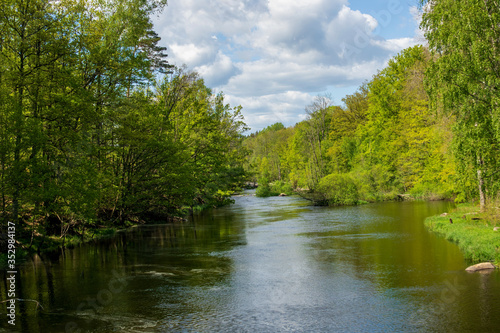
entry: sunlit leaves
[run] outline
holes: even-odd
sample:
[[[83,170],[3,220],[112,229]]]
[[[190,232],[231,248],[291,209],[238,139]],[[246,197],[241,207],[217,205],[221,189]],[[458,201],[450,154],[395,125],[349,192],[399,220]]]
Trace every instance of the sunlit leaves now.
[[[434,55],[427,77],[427,86],[432,98],[434,108],[455,116],[457,124],[454,128],[454,151],[458,163],[463,191],[474,196],[478,194],[484,207],[484,194],[495,195],[499,178],[497,171],[499,166],[498,97],[498,90],[500,86],[500,8],[496,1],[463,0],[459,1],[440,0],[431,2],[427,5],[421,26],[425,29],[430,48]],[[470,185],[473,177],[477,177],[478,185],[474,191]]]

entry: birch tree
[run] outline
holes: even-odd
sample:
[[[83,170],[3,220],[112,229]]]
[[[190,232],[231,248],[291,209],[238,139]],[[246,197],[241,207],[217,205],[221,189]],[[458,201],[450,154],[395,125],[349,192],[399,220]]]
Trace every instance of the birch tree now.
[[[479,198],[481,210],[485,208],[487,197],[495,195],[498,190],[498,183],[500,175],[497,171],[499,166],[500,138],[500,114],[499,110],[500,94],[500,4],[495,0],[433,0],[431,1],[420,1],[424,9],[422,25],[434,58],[427,72],[427,85],[433,107],[455,116],[456,122],[454,129],[454,151],[460,173],[460,178],[464,191]],[[472,177],[476,178],[475,189],[470,186]]]

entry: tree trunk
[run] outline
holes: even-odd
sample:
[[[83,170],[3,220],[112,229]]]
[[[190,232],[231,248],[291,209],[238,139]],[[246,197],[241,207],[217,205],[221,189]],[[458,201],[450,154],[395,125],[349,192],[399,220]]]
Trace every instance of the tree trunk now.
[[[14,118],[15,139],[14,150],[14,165],[13,169],[14,173],[13,183],[14,186],[12,200],[12,217],[13,221],[18,222],[19,220],[20,200],[21,190],[21,183],[23,176],[23,168],[21,164],[21,145],[23,140],[22,136],[23,128],[23,110],[24,88],[24,51],[22,48],[19,54],[20,61],[19,72],[20,82],[17,91],[17,102]],[[20,36],[24,38],[24,35]]]
[[[485,209],[485,195],[484,182],[481,169],[479,169],[477,170],[478,180],[478,186],[480,202],[480,211],[484,211]]]
[[[479,167],[477,171],[478,181],[478,186],[480,202],[480,211],[484,211],[486,203],[485,202],[485,194],[484,179],[482,173],[482,167],[484,164],[482,157],[478,158],[478,163]]]

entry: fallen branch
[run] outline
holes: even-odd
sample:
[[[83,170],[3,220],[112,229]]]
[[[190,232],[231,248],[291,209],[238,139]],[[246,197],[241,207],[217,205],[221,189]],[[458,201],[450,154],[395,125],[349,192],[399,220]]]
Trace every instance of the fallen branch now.
[[[25,299],[15,298],[15,300],[20,301],[26,301],[35,302],[37,305],[36,309],[38,309],[39,306],[42,310],[44,310],[43,306],[37,301],[32,299]],[[0,303],[4,303],[9,302],[13,299],[9,299],[11,300],[0,301]]]

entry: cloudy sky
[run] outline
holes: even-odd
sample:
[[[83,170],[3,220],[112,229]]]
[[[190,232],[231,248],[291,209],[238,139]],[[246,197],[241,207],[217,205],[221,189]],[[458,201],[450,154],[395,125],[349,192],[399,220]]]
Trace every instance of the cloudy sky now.
[[[155,29],[162,38],[162,45],[168,47],[169,63],[179,66],[185,65],[201,74],[207,86],[218,92],[222,91],[232,106],[241,105],[247,123],[254,132],[278,121],[289,127],[305,118],[304,108],[318,95],[330,94],[334,104],[341,105],[341,99],[347,94],[352,94],[363,81],[368,80],[386,65],[387,61],[403,49],[422,42],[418,29],[417,0],[169,0],[169,4],[162,13],[154,18]]]

